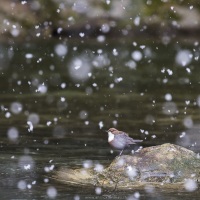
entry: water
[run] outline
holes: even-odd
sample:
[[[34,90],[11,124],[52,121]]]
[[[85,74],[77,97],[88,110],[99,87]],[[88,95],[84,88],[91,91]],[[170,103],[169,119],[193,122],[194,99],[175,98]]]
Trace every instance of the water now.
[[[1,107],[0,120],[0,138],[1,158],[0,170],[1,174],[0,191],[1,197],[5,199],[46,199],[50,198],[65,199],[125,199],[139,191],[140,199],[193,199],[198,198],[199,192],[190,193],[185,190],[173,191],[162,189],[156,189],[152,192],[145,190],[117,191],[109,191],[103,188],[101,195],[95,194],[95,188],[71,187],[50,179],[53,172],[64,166],[71,168],[80,168],[86,160],[90,160],[94,164],[100,164],[107,166],[117,154],[118,152],[111,153],[111,149],[107,143],[107,135],[104,131],[115,125],[118,129],[128,132],[131,137],[144,140],[143,147],[157,145],[169,142],[182,145],[196,152],[200,152],[199,137],[199,108],[200,104],[199,77],[199,62],[198,57],[200,52],[198,43],[192,42],[176,41],[166,44],[158,41],[140,40],[135,42],[121,39],[117,41],[111,40],[102,44],[95,41],[62,41],[58,40],[44,41],[31,41],[23,43],[7,44],[0,44],[1,63],[0,68],[0,103]]]

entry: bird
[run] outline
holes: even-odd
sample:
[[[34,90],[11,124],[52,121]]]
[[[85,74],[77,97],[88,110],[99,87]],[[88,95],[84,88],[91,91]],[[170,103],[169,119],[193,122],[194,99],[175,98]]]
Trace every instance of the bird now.
[[[120,157],[122,153],[125,148],[130,147],[131,144],[135,144],[139,142],[141,142],[144,140],[136,140],[130,137],[129,136],[128,134],[122,131],[120,131],[114,128],[111,128],[105,132],[109,133],[108,134],[108,142],[112,148],[116,149],[121,150],[120,154],[119,155]]]

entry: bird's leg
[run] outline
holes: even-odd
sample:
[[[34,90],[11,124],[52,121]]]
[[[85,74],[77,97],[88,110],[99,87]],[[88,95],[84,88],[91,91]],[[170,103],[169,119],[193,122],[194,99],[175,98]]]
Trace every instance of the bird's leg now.
[[[120,157],[121,155],[122,154],[124,149],[122,149],[119,155]]]

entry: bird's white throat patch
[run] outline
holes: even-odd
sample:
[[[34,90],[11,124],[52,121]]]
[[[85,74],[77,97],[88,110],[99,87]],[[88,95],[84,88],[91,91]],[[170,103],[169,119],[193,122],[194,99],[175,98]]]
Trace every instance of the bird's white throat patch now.
[[[110,141],[114,140],[114,134],[112,134],[109,130],[108,135],[108,142],[112,142]]]

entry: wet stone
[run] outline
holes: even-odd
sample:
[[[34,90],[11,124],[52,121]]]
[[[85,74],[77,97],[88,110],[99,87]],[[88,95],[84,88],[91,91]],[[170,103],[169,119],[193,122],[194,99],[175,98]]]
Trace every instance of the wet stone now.
[[[101,172],[96,172],[93,168],[87,169],[77,169],[75,170],[63,168],[56,172],[56,174],[52,177],[57,180],[70,185],[91,186],[98,186],[102,187],[111,188],[127,189],[139,187],[151,184],[157,187],[179,188],[184,185],[184,183],[187,179],[191,179],[198,183],[200,176],[200,160],[198,154],[194,153],[194,152],[183,147],[172,144],[167,143],[167,144],[149,147],[142,149],[139,152],[132,155],[125,155],[119,156],[114,159],[110,165]]]

